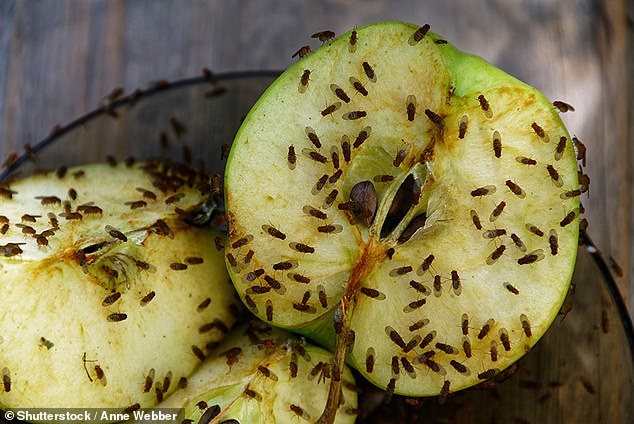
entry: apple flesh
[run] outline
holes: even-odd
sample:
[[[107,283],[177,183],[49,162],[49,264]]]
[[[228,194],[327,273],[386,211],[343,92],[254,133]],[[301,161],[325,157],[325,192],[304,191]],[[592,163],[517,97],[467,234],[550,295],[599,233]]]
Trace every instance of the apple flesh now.
[[[424,26],[390,22],[365,26],[345,34],[299,60],[279,77],[250,111],[234,141],[226,168],[225,193],[230,228],[225,260],[236,289],[249,309],[266,322],[305,334],[336,351],[339,362],[345,359],[371,381],[388,391],[411,396],[430,396],[456,391],[489,379],[525,354],[545,332],[559,311],[571,279],[577,251],[580,194],[573,143],[555,108],[542,94],[477,57],[461,52]]]
[[[0,271],[0,365],[3,382],[0,391],[1,407],[112,408],[122,410],[156,406],[174,390],[179,379],[190,375],[236,321],[239,303],[225,269],[222,249],[215,249],[214,239],[223,240],[221,233],[190,223],[207,199],[206,176],[179,165],[168,165],[150,161],[131,165],[92,164],[29,177],[5,185],[7,196],[1,200]]]

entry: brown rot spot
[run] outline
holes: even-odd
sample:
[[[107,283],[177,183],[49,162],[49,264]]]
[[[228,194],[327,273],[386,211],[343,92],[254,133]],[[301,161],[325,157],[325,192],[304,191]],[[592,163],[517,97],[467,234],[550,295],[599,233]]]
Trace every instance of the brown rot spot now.
[[[560,112],[562,113],[575,111],[575,108],[571,105],[567,103],[562,101],[557,100],[553,102],[553,106]]]
[[[486,196],[492,194],[496,192],[496,187],[493,185],[485,185],[487,186],[480,187],[471,191],[471,193],[470,193],[472,197],[481,197]]]
[[[409,45],[415,45],[421,41],[430,29],[430,25],[428,24],[424,24],[424,25],[418,28],[412,35],[409,39],[408,42]]]
[[[349,103],[351,99],[350,98],[347,94],[342,88],[335,84],[331,84],[330,87],[334,94],[341,100],[346,103]]]
[[[512,180],[509,179],[505,181],[506,186],[508,187],[511,192],[520,198],[524,198],[526,197],[526,193],[525,192],[519,185],[512,181]]]
[[[481,108],[487,118],[492,118],[493,114],[490,105],[488,101],[485,97],[485,96],[481,94],[478,96],[478,100]]]

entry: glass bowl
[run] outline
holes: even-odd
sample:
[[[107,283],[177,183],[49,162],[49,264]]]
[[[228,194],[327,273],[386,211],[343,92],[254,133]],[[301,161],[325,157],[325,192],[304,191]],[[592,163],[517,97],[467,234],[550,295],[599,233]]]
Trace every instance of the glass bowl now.
[[[634,423],[634,334],[630,318],[603,257],[587,236],[582,236],[573,281],[573,292],[569,296],[565,309],[535,348],[498,380],[451,395],[447,398],[410,399],[397,396],[387,400],[385,393],[358,379],[362,388],[360,422],[375,423],[454,423],[561,423],[565,422],[602,423]],[[105,99],[101,107],[66,126],[58,128],[9,167],[1,170],[0,181],[7,181],[18,175],[27,175],[41,169],[49,169],[109,159],[121,160],[142,159],[153,157],[187,161],[212,173],[222,172],[227,149],[248,110],[279,73],[270,71],[201,76],[173,83],[161,82],[146,90],[140,90],[119,99],[115,94]]]

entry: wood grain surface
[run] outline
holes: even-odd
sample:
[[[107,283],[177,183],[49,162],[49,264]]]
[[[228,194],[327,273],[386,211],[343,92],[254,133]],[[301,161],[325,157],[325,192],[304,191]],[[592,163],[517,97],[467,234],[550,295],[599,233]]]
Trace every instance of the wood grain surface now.
[[[67,123],[96,108],[113,89],[121,87],[127,94],[161,80],[175,80],[200,75],[203,67],[218,72],[285,68],[295,61],[290,56],[304,44],[315,48],[321,43],[309,36],[326,28],[340,34],[355,26],[383,20],[400,20],[431,25],[432,30],[442,35],[459,48],[478,55],[542,91],[550,100],[562,100],[575,106],[576,111],[561,115],[572,134],[576,134],[587,146],[587,168],[591,181],[589,194],[582,197],[589,223],[588,233],[609,261],[630,311],[634,311],[634,216],[632,212],[634,193],[634,116],[632,76],[634,72],[634,2],[626,0],[366,0],[322,0],[316,1],[280,0],[201,1],[185,0],[58,0],[54,1],[0,0],[0,165],[12,152],[23,153],[25,145],[33,145],[48,135],[54,126]]]

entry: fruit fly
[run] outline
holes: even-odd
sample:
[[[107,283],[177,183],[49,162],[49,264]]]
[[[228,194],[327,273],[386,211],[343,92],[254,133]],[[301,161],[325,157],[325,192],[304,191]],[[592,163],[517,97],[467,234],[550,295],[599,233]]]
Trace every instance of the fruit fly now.
[[[546,134],[543,128],[535,122],[534,121],[531,125],[531,127],[535,133],[539,137],[543,139],[546,137]]]
[[[409,45],[414,45],[418,43],[422,40],[429,30],[430,29],[430,25],[428,24],[424,24],[424,25],[418,28],[412,35],[409,39],[408,42]]]
[[[416,99],[414,95],[408,95],[406,101],[406,111],[407,117],[410,122],[414,120],[416,112]]]
[[[486,99],[484,95],[480,94],[478,97],[478,100],[481,108],[485,114],[486,118],[491,118],[493,115],[489,104],[487,99]]]
[[[294,170],[296,165],[296,161],[297,159],[294,147],[295,146],[291,145],[288,148],[287,158],[287,162],[289,169]]]
[[[501,201],[493,210],[490,215],[489,220],[490,222],[494,222],[500,216],[504,209],[506,205],[506,201]]]
[[[460,139],[464,139],[467,130],[468,124],[468,117],[467,115],[463,115],[460,121],[459,126],[458,138]]]
[[[323,30],[325,31],[320,31],[316,33],[311,35],[311,38],[316,38],[323,43],[324,43],[331,40],[335,38],[335,34],[333,31],[329,30]]]
[[[525,192],[519,185],[512,181],[512,180],[509,179],[505,181],[506,186],[508,187],[511,192],[520,198],[524,198],[526,197],[526,193]]]
[[[567,103],[562,101],[557,100],[553,102],[553,106],[560,112],[562,113],[575,111],[575,108],[571,105]]]
[[[350,83],[356,91],[360,93],[364,96],[368,96],[368,91],[358,79],[354,77],[350,77],[349,80]]]
[[[356,138],[353,144],[353,147],[356,148],[360,147],[370,135],[371,131],[371,127],[364,127],[359,133]]]
[[[346,103],[349,103],[351,99],[350,98],[347,94],[342,88],[335,84],[331,84],[330,87],[331,89],[338,98]]]
[[[561,136],[556,148],[554,157],[556,161],[558,161],[562,158],[564,150],[565,150],[567,142],[567,138],[565,136]]]
[[[286,234],[274,227],[270,225],[262,225],[262,229],[268,233],[269,235],[273,237],[281,240],[285,240],[286,238]],[[232,245],[232,247],[234,247],[235,248],[236,247]]]
[[[341,103],[340,102],[336,102],[332,104],[331,104],[321,111],[321,115],[324,117],[329,115],[333,113],[341,107]]]
[[[479,340],[481,340],[485,337],[486,337],[494,323],[495,323],[494,319],[491,318],[485,323],[477,336]]]
[[[363,69],[367,77],[370,81],[375,82],[376,80],[376,76],[374,70],[371,66],[366,60],[362,64]]]
[[[357,32],[356,30],[352,30],[350,35],[349,42],[349,50],[352,54],[355,50],[356,52],[356,46],[358,38],[357,37]]]
[[[303,93],[307,90],[311,71],[307,69],[305,69],[302,74],[298,88],[299,92]]]
[[[553,166],[549,164],[546,168],[549,175],[551,179],[557,187],[562,187],[563,185],[563,181],[559,173]]]
[[[471,196],[474,197],[481,197],[492,194],[496,192],[496,187],[493,185],[488,185],[472,190],[471,192]]]
[[[503,285],[508,291],[515,295],[518,295],[519,293],[518,289],[514,287],[514,286],[507,282],[506,281]]]
[[[297,56],[298,58],[302,58],[311,52],[311,49],[309,45],[304,45],[306,46],[303,46],[294,53],[291,57],[291,58],[295,58]]]
[[[443,118],[439,115],[429,109],[425,109],[424,113],[432,123],[441,126],[444,124]]]

